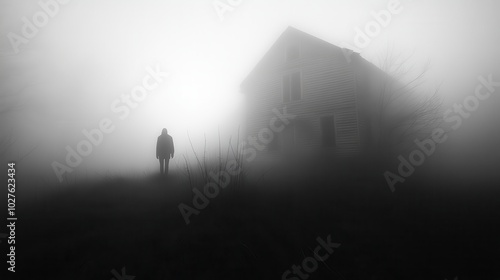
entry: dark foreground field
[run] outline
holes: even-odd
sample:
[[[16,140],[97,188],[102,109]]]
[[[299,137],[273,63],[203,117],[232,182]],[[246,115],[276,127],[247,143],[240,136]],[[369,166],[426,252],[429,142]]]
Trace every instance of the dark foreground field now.
[[[165,181],[156,176],[132,179],[111,179],[89,185],[76,184],[46,198],[19,206],[17,236],[18,249],[16,267],[18,277],[29,276],[21,279],[62,279],[67,280],[90,279],[133,279],[125,277],[118,277],[111,271],[135,276],[135,280],[164,279],[282,279],[283,273],[295,264],[300,265],[306,257],[313,256],[318,237],[342,244],[309,275],[307,279],[454,279],[500,279],[500,206],[497,193],[482,191],[469,191],[453,192],[423,184],[416,178],[394,193],[381,181],[368,178],[302,178],[278,187],[257,182],[224,188],[199,215],[192,215],[190,224],[186,225],[178,209],[178,204],[182,202],[192,206],[192,192],[181,174],[173,174]],[[302,279],[290,274],[287,279]]]

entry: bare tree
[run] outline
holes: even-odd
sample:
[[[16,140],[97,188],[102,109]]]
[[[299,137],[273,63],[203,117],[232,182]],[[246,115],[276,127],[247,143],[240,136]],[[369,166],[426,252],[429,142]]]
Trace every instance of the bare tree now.
[[[376,121],[378,130],[375,136],[376,150],[379,156],[385,157],[390,156],[390,160],[399,154],[408,152],[415,147],[414,141],[429,137],[433,129],[442,124],[442,100],[439,94],[440,84],[429,91],[425,89],[426,85],[426,76],[430,67],[430,62],[425,63],[419,70],[410,60],[411,56],[404,58],[389,51],[382,57],[379,68],[384,72],[382,76],[379,90],[373,101],[377,117]]]

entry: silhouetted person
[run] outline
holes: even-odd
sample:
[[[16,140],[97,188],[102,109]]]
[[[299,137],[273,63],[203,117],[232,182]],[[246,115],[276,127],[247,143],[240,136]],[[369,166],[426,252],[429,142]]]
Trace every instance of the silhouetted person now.
[[[162,134],[158,137],[156,151],[156,156],[158,160],[159,158],[160,164],[160,173],[163,174],[167,175],[168,173],[168,167],[170,158],[174,158],[174,146],[172,137],[167,133],[167,129],[163,127]]]

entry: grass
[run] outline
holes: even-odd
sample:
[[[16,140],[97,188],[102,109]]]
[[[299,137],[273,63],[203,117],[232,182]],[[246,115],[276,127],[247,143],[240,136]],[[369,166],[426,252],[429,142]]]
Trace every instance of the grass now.
[[[182,202],[192,205],[192,184],[200,187],[197,173],[191,168],[186,178],[186,170],[175,172],[165,179],[156,175],[130,179],[112,178],[90,184],[76,184],[51,196],[23,206],[19,211],[17,270],[33,279],[112,279],[111,270],[126,267],[127,274],[136,276],[135,280],[150,279],[281,279],[282,273],[312,254],[317,238],[332,235],[332,241],[342,244],[327,261],[321,264],[309,279],[451,279],[458,275],[460,279],[498,279],[500,273],[496,269],[500,247],[498,240],[500,208],[496,193],[476,191],[462,194],[431,188],[424,178],[413,178],[395,193],[391,193],[383,180],[343,172],[341,177],[319,170],[312,172],[291,172],[287,169],[277,169],[263,179],[240,181],[222,190],[199,215],[192,215],[190,224],[186,225],[177,207]],[[215,170],[224,165],[218,162],[204,164],[199,172],[206,173],[213,165]]]

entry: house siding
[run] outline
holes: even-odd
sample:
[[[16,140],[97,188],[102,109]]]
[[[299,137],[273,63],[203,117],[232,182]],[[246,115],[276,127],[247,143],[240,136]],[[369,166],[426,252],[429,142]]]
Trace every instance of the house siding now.
[[[301,125],[295,141],[297,146],[309,150],[330,151],[337,155],[351,155],[359,152],[360,140],[356,102],[356,78],[340,50],[336,53],[325,53],[326,57],[303,57],[287,63],[285,61],[267,69],[255,78],[251,86],[247,87],[246,97],[247,101],[247,133],[254,136],[263,128],[268,127],[270,121],[275,115],[271,112],[275,108],[281,110],[285,105],[289,114],[296,115],[295,123]],[[300,70],[302,92],[301,99],[284,103],[282,95],[282,84],[283,76]],[[335,120],[336,138],[336,146],[332,148],[322,148],[322,142],[320,120],[324,115],[333,115]],[[314,53],[309,48],[302,46],[302,55],[307,52]]]

